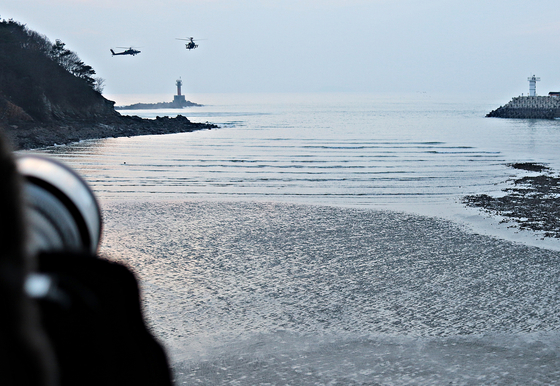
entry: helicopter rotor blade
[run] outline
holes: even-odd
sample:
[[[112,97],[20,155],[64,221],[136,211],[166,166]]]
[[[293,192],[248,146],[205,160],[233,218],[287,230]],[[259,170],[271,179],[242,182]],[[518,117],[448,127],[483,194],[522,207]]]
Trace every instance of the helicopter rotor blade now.
[[[176,40],[184,40],[188,41],[193,40],[193,41],[208,40],[206,39],[202,39],[186,38],[176,38]]]

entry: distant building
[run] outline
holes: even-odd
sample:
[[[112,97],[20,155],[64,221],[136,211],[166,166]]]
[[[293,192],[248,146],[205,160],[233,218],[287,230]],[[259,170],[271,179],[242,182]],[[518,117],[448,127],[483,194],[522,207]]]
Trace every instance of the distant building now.
[[[560,92],[549,92],[549,96],[558,97],[560,97]]]

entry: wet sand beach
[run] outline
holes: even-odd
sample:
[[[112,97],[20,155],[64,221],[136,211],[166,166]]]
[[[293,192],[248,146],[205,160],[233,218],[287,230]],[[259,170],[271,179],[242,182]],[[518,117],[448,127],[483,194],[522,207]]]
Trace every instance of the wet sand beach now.
[[[214,384],[265,382],[324,384],[335,380],[341,384],[360,384],[377,380],[384,384],[399,384],[399,380],[426,384],[437,382],[510,380],[551,382],[560,369],[553,345],[560,327],[560,292],[557,288],[560,253],[469,232],[448,221],[403,213],[291,204],[236,202],[126,202],[106,205],[103,253],[132,267],[141,280],[148,318],[159,338],[168,346],[178,381]],[[335,359],[326,353],[345,353],[343,363]]]

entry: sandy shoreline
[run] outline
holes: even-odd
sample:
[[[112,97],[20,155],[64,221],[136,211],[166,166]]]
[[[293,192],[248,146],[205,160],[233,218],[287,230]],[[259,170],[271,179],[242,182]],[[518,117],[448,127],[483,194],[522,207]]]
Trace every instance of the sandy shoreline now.
[[[559,363],[555,349],[558,339],[560,297],[555,288],[560,253],[465,231],[450,221],[402,213],[292,204],[237,202],[140,202],[107,204],[103,254],[132,267],[141,281],[147,317],[171,357],[176,383],[234,384],[330,384],[335,371],[339,384],[368,384],[374,373],[379,384],[391,379],[413,380],[420,384],[479,384],[502,378],[526,384],[536,380],[548,385],[558,375]]]

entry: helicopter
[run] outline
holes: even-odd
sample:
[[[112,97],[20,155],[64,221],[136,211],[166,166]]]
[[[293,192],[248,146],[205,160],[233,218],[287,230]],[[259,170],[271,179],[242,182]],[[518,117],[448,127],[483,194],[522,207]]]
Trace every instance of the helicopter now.
[[[178,40],[186,40],[189,42],[185,44],[185,46],[187,50],[191,50],[197,48],[198,46],[198,44],[194,43],[194,39],[195,38],[191,37],[186,39],[180,38],[175,38]]]
[[[119,52],[115,53],[113,49],[110,49],[111,52],[113,56],[118,55],[130,55],[134,56],[140,53],[141,51],[134,49],[131,47],[129,47],[129,48],[122,52]],[[125,49],[127,47],[117,47]]]

